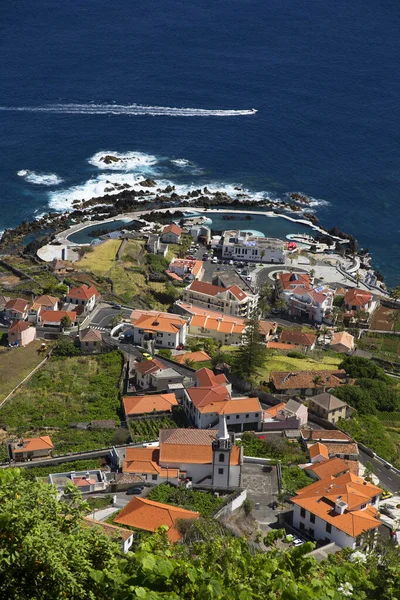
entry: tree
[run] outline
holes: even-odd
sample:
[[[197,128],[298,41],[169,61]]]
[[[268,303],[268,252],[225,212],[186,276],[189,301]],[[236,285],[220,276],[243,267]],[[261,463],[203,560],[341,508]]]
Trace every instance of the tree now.
[[[61,327],[65,329],[68,328],[72,327],[72,322],[69,316],[68,315],[64,315],[61,319],[60,323]]]
[[[324,390],[323,382],[324,384],[324,381],[321,375],[317,375],[313,378],[313,382],[316,388],[322,387]]]
[[[339,364],[339,369],[344,369],[349,376],[353,378],[359,378],[380,379],[386,381],[390,380],[381,367],[379,367],[372,361],[363,357],[358,357],[355,356],[351,357],[347,357]]]
[[[319,331],[319,336],[321,336],[324,344],[325,342],[326,344],[326,337],[329,333],[330,331],[327,326],[322,326]]]
[[[242,336],[242,343],[236,354],[233,371],[236,375],[247,380],[252,376],[256,375],[256,369],[262,367],[266,360],[267,356],[266,346],[263,342],[263,338],[259,331],[259,319],[257,311],[253,311],[249,318],[246,322],[246,326]]]
[[[374,470],[374,465],[369,461],[367,461],[365,465],[364,476],[366,479],[370,480]]]
[[[390,295],[392,298],[396,300],[400,300],[400,285],[390,290]]]
[[[275,302],[275,306],[281,313],[287,310],[287,302],[281,298],[278,298]]]

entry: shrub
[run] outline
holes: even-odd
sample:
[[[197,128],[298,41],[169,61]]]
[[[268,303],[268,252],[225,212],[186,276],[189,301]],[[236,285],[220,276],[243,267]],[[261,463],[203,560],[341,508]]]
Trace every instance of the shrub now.
[[[287,353],[287,356],[291,358],[302,359],[306,359],[307,357],[304,353],[297,351],[291,351]]]
[[[169,349],[164,348],[159,350],[158,349],[157,353],[159,356],[169,359],[173,358],[172,357],[172,351]]]
[[[246,516],[250,515],[254,507],[254,503],[251,499],[247,498],[246,498],[242,505],[243,507],[244,512]]]

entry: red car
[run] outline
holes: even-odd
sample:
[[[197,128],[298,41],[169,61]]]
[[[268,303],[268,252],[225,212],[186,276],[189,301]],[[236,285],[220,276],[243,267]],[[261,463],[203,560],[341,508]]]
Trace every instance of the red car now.
[[[184,350],[184,348],[183,344],[179,344],[181,345],[178,345],[176,349],[179,350]]]

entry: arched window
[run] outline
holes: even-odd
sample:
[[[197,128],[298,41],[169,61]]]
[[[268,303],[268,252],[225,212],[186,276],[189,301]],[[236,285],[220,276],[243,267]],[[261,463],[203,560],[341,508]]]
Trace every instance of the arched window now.
[[[224,453],[220,453],[219,458],[219,462],[224,462],[225,457]]]

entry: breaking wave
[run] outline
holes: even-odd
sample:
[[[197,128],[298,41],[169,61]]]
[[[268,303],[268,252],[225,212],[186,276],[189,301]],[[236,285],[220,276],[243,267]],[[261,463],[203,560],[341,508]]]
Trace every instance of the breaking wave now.
[[[112,152],[98,152],[87,161],[92,165],[100,169],[106,170],[123,171],[134,171],[139,170],[144,171],[156,164],[158,160],[156,156],[139,152],[128,152],[124,153]]]
[[[144,116],[142,115],[157,116],[186,117],[232,117],[253,115],[257,113],[256,109],[235,110],[233,109],[207,109],[183,107],[174,107],[152,106],[133,104],[128,105],[112,104],[81,104],[68,103],[64,104],[55,104],[44,106],[24,106],[18,107],[6,106],[0,107],[0,111],[33,112],[61,114],[92,115],[113,115]]]
[[[23,178],[28,182],[33,184],[45,186],[54,186],[58,185],[64,181],[57,175],[53,173],[47,174],[42,174],[27,170],[24,169],[17,172],[17,175]]]

